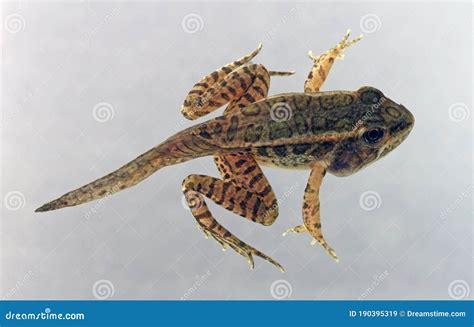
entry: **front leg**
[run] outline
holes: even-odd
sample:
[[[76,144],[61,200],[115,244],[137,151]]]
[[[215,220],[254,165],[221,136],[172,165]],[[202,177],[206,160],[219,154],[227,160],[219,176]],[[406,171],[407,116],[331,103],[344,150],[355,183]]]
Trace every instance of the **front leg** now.
[[[359,41],[362,37],[362,35],[353,40],[349,41],[348,40],[350,33],[350,29],[340,42],[334,47],[323,54],[316,57],[310,50],[309,55],[310,58],[313,62],[313,66],[305,82],[304,87],[304,93],[312,93],[319,92],[322,85],[326,79],[330,71],[335,60],[343,58],[343,51],[347,48]]]
[[[303,215],[304,225],[300,225],[293,228],[284,233],[283,236],[291,232],[300,233],[308,231],[314,238],[311,243],[312,246],[317,243],[321,244],[332,257],[338,262],[338,258],[335,252],[324,239],[321,228],[320,209],[319,191],[324,176],[326,172],[325,168],[321,165],[317,164],[312,169],[304,194]]]

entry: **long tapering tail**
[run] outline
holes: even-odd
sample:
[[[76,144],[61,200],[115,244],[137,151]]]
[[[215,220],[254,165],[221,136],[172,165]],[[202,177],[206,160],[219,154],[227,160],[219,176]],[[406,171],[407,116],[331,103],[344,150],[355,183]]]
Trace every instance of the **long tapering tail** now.
[[[171,137],[161,144],[148,151],[111,173],[79,188],[63,195],[57,199],[43,205],[34,211],[37,212],[44,212],[77,205],[101,198],[135,185],[151,175],[159,169],[168,166],[211,154],[215,151],[216,147],[209,144],[193,135],[191,127]]]

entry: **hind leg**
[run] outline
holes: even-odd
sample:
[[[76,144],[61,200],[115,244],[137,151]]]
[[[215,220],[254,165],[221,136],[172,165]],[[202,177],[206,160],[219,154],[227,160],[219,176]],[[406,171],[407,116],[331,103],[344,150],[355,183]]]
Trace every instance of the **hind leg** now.
[[[251,64],[246,66],[246,64],[260,52],[261,45],[255,51],[221,68],[202,78],[192,89],[187,96],[181,109],[181,111],[185,118],[193,120],[210,113],[228,103],[236,102],[245,94],[250,94],[250,92],[259,92],[259,90],[250,90],[251,85],[255,84],[254,82],[259,79],[263,79],[266,81],[268,90],[269,76],[285,76],[294,74],[294,72],[277,72],[269,71],[262,65]]]
[[[278,205],[276,197],[271,186],[262,171],[260,167],[252,155],[241,153],[236,153],[217,156],[213,159],[222,177],[224,182],[231,183],[236,186],[243,189],[248,190],[259,196],[259,202],[261,202],[266,209],[263,216],[257,211],[248,212],[244,217],[267,226],[272,224],[278,216]]]
[[[273,205],[277,206],[273,192],[269,192],[271,188],[261,169],[252,155],[245,153],[233,153],[229,154],[221,154],[214,157],[215,163],[224,181],[230,182],[247,189],[252,189],[255,193],[264,194],[266,200],[270,201],[266,205]],[[251,66],[242,68],[247,74],[251,73],[254,77],[252,84],[248,85],[246,91],[237,99],[232,101],[223,112],[228,113],[236,112],[249,105],[266,97],[268,93],[270,79],[270,75],[263,65],[249,65]],[[267,198],[267,192],[270,197]]]
[[[242,241],[220,224],[212,215],[205,201],[205,196],[224,208],[250,220],[266,225],[271,224],[275,219],[278,214],[278,207],[271,205],[277,202],[272,200],[275,197],[269,185],[260,192],[254,190],[250,188],[243,187],[247,183],[241,180],[239,181],[227,181],[204,175],[190,175],[183,180],[183,192],[193,215],[197,221],[198,225],[204,232],[207,236],[211,236],[225,248],[230,247],[247,259],[252,269],[254,266],[253,255],[258,256],[273,264],[283,272],[283,267],[277,262],[270,257]],[[251,169],[249,165],[244,169]]]
[[[360,40],[363,36],[361,35],[355,39],[348,41],[348,39],[351,31],[347,31],[346,35],[343,38],[335,47],[327,51],[323,54],[317,57],[313,55],[311,51],[309,53],[309,57],[313,62],[313,66],[305,82],[304,87],[304,93],[312,93],[319,92],[322,85],[325,81],[330,71],[335,60],[343,58],[343,51]]]
[[[215,164],[218,169],[220,174],[225,182],[229,182],[245,189],[248,189],[262,197],[262,201],[267,208],[272,208],[274,214],[270,215],[266,214],[264,217],[252,216],[251,220],[260,222],[264,225],[271,225],[278,216],[278,207],[277,200],[268,181],[254,157],[247,153],[231,153],[229,154],[221,154],[214,157]],[[263,65],[251,65],[243,68],[247,73],[251,72],[255,77],[252,84],[248,86],[247,90],[237,99],[231,102],[227,107],[224,112],[229,113],[238,111],[256,101],[259,101],[267,96],[270,80],[270,75]]]
[[[229,209],[242,216],[266,226],[272,224],[278,216],[278,206],[276,197],[268,181],[252,155],[245,153],[231,153],[229,154],[222,154],[214,157],[215,163],[224,181],[225,185],[233,185],[239,189],[245,190],[249,190],[257,196],[256,201],[252,210],[248,210],[244,213],[236,211],[235,204]],[[263,65],[250,65],[239,69],[243,72],[242,73],[252,77],[251,82],[245,88],[241,87],[238,92],[239,96],[232,100],[225,110],[225,113],[235,112],[246,106],[267,96],[270,80],[270,74]],[[249,262],[253,266],[252,254],[260,256],[274,264],[281,269],[283,268],[272,259],[255,249],[242,242],[231,235],[229,242],[233,245],[230,245],[234,250],[248,258]],[[220,243],[225,247],[228,243],[220,237],[210,234]],[[246,198],[238,205],[248,207],[248,203],[247,198],[250,194],[246,194]],[[265,209],[262,213],[255,209],[255,205],[264,207]],[[220,205],[224,205],[224,196],[215,202]],[[234,244],[242,245],[244,249],[238,247]],[[208,230],[203,229],[206,234],[209,234]]]

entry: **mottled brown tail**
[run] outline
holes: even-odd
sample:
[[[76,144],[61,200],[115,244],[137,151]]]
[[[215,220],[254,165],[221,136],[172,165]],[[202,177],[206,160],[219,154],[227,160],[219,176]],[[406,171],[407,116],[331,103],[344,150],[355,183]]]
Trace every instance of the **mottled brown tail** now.
[[[179,133],[171,137],[164,142],[148,151],[115,171],[107,175],[81,187],[65,194],[57,199],[47,203],[35,210],[35,212],[44,212],[77,205],[101,198],[112,194],[135,185],[148,177],[161,168],[193,159],[199,157],[210,155],[214,153],[216,148],[193,135],[193,127]]]

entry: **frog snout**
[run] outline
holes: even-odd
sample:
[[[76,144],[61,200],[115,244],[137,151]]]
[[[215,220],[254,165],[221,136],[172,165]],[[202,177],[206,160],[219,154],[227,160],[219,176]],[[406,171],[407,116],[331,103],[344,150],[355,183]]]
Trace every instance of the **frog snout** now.
[[[406,117],[406,121],[408,125],[409,130],[411,130],[413,128],[415,120],[414,116],[409,110],[404,107],[406,109],[407,113]]]
[[[414,117],[412,113],[405,107],[401,104],[398,105],[399,109],[400,117],[395,121],[394,121],[389,130],[391,135],[395,136],[396,135],[400,136],[402,140],[410,133],[413,128],[414,124]]]
[[[406,123],[406,127],[410,132],[413,127],[415,120],[414,116],[403,104],[399,104],[400,107],[403,108],[405,115],[404,114],[404,119]]]

